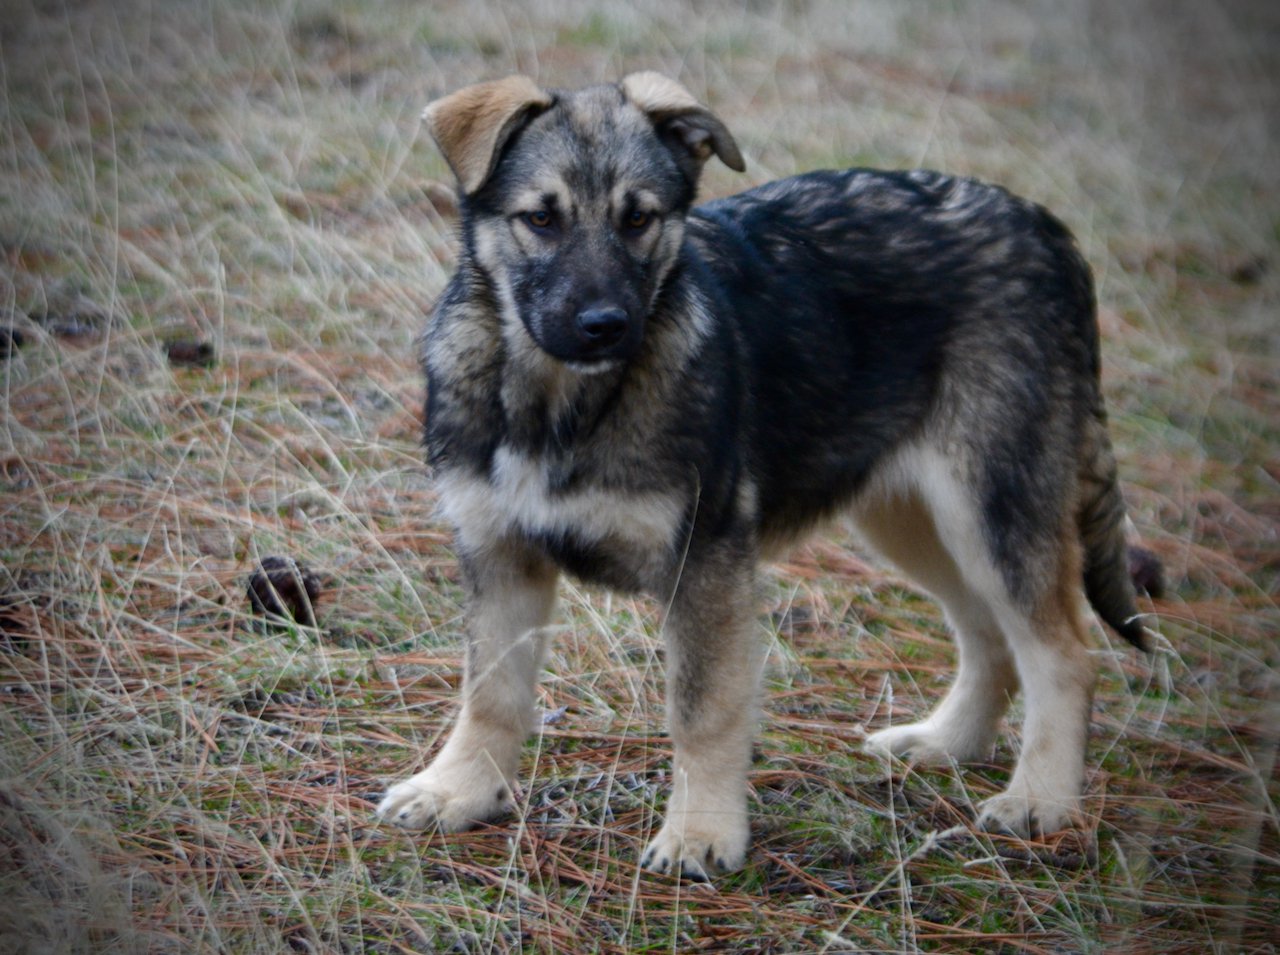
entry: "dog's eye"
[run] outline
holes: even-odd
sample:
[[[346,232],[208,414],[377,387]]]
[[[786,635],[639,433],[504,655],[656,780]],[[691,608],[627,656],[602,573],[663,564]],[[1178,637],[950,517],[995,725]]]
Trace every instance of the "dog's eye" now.
[[[642,231],[647,228],[651,221],[651,215],[647,212],[637,209],[630,212],[624,219],[624,226],[628,231],[637,233]]]
[[[525,213],[524,218],[525,223],[535,232],[547,232],[553,227],[553,218],[550,212],[543,210],[536,210],[531,212]]]

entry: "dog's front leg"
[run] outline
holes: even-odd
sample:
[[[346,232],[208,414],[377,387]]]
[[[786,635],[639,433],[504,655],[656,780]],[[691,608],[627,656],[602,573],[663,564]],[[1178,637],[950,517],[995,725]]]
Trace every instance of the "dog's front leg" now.
[[[545,629],[555,604],[557,572],[540,558],[517,549],[493,547],[463,563],[471,590],[462,710],[444,747],[427,769],[389,789],[378,809],[380,815],[409,828],[423,828],[435,823],[442,831],[458,831],[501,814],[510,807],[520,750],[532,724],[537,679],[547,640]]]
[[[723,553],[686,567],[666,621],[668,718],[674,747],[673,781],[665,823],[646,849],[641,865],[658,872],[677,872],[696,880],[707,880],[707,864],[728,872],[744,863],[749,840],[746,779],[755,727],[763,647],[754,621],[754,559]]]

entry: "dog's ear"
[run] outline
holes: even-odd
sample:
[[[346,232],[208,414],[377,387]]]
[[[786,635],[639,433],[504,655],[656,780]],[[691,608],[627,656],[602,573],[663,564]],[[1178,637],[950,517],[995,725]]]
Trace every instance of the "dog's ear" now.
[[[695,176],[701,165],[714,152],[729,168],[740,172],[745,170],[745,164],[735,141],[724,124],[682,85],[656,72],[646,71],[627,75],[619,85],[625,97],[650,117],[661,136],[673,138],[676,144],[684,149],[694,162],[693,169]]]
[[[492,173],[502,149],[511,136],[533,115],[553,104],[553,98],[525,76],[514,75],[504,79],[486,82],[466,87],[429,104],[422,118],[458,180],[464,194],[471,195],[484,184]]]

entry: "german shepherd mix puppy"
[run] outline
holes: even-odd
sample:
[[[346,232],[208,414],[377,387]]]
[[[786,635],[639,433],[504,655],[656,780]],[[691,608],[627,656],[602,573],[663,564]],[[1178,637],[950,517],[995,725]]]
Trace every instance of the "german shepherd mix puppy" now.
[[[459,181],[462,248],[458,267],[426,329],[427,443],[444,515],[453,526],[471,602],[462,710],[448,740],[427,770],[391,787],[378,811],[403,826],[459,830],[509,810],[522,742],[534,721],[535,689],[561,573],[663,600],[674,782],[664,824],[642,856],[645,867],[698,878],[743,864],[749,838],[746,788],[763,654],[754,616],[756,565],[838,512],[850,514],[869,542],[941,601],[959,644],[955,684],[928,719],[871,734],[867,746],[921,763],[987,759],[1012,694],[1021,686],[1027,699],[1021,753],[1006,791],[983,804],[980,823],[1024,835],[1063,828],[1079,811],[1094,672],[1079,588],[1108,625],[1137,646],[1145,645],[1126,565],[1125,518],[1099,385],[1099,343],[1090,273],[1065,227],[1042,208],[995,187],[931,172],[824,171],[795,177],[693,208],[701,167],[712,154],[739,172],[745,163],[727,127],[677,82],[648,71],[579,91],[545,91],[523,76],[467,87],[429,105],[424,120]]]

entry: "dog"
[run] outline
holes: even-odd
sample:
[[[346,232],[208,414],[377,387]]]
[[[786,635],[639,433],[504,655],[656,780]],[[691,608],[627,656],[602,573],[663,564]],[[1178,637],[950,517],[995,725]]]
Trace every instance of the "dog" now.
[[[850,515],[870,545],[940,601],[959,645],[958,675],[927,719],[870,734],[868,748],[920,763],[987,759],[1012,695],[1021,687],[1026,703],[1020,755],[1006,790],[982,804],[978,824],[1028,837],[1078,822],[1094,674],[1080,588],[1103,621],[1135,646],[1146,647],[1126,566],[1125,515],[1099,382],[1099,339],[1091,274],[1067,229],[1045,209],[994,186],[933,172],[825,171],[799,175],[695,207],[700,171],[712,155],[737,172],[746,164],[727,126],[675,80],[644,71],[582,90],[545,90],[520,75],[464,88],[430,104],[423,119],[458,181],[461,253],[422,339],[427,383],[426,444],[444,518],[452,525],[469,600],[461,715],[429,768],[389,788],[378,812],[402,826],[460,830],[510,810],[521,747],[531,726],[559,573],[662,600],[674,766],[666,819],[640,859],[645,868],[699,879],[743,865],[750,840],[746,792],[763,658],[753,610],[757,565],[836,515]]]

